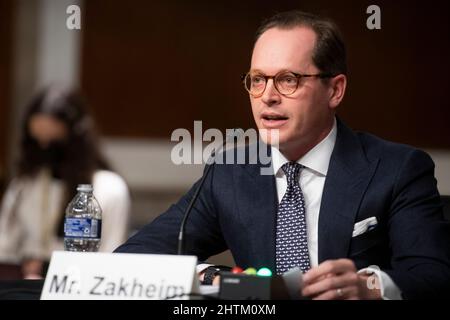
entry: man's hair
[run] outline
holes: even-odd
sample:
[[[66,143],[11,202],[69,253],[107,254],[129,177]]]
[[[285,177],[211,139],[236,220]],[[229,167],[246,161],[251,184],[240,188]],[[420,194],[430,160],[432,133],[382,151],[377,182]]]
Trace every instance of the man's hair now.
[[[345,46],[340,31],[335,23],[328,19],[322,18],[312,14],[296,10],[279,13],[265,20],[258,29],[256,35],[255,43],[263,33],[270,29],[275,28],[289,30],[298,27],[306,27],[312,29],[316,35],[316,41],[312,56],[312,59],[317,68],[323,73],[330,74],[334,76],[340,74],[347,74],[346,51]]]

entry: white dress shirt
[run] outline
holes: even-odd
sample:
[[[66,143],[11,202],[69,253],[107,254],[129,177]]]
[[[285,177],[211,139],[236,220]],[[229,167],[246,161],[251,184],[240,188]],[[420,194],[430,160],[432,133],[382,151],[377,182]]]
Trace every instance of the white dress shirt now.
[[[318,226],[320,207],[323,191],[332,152],[336,141],[337,131],[336,118],[333,127],[327,136],[318,144],[296,162],[303,166],[300,172],[299,182],[305,201],[307,232],[308,245],[311,267],[318,266]],[[287,181],[284,172],[281,167],[289,161],[285,157],[277,148],[271,146],[272,157],[272,161],[276,183],[278,202],[282,199],[287,189]],[[379,280],[381,293],[384,299],[401,299],[400,291],[388,275],[375,266],[369,268],[365,268],[359,271],[359,273],[368,272],[372,272],[376,274]]]
[[[318,265],[318,222],[321,202],[324,185],[328,169],[329,163],[336,139],[336,133],[337,129],[335,123],[332,129],[325,139],[324,139],[300,159],[296,161],[304,167],[300,171],[299,181],[305,202],[307,231],[308,245],[310,256],[310,265],[313,267]],[[287,181],[282,166],[289,161],[285,157],[277,148],[271,146],[272,161],[276,182],[276,186],[278,198],[278,203],[280,203],[287,189]]]

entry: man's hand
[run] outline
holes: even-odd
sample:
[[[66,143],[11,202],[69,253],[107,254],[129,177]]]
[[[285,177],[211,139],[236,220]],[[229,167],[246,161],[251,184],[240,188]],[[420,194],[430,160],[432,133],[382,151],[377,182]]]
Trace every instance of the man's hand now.
[[[332,300],[336,299],[341,300],[347,299],[351,300],[356,299],[382,299],[379,285],[371,286],[374,289],[369,289],[367,280],[370,275],[362,274],[358,274],[355,266],[352,260],[346,259],[340,259],[338,260],[328,260],[313,268],[306,272],[303,277],[303,284],[302,295],[313,299],[322,300]]]

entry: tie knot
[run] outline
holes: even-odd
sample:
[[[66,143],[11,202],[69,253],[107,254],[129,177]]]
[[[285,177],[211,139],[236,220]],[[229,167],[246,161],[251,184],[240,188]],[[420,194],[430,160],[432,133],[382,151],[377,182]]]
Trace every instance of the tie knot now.
[[[301,165],[296,162],[288,162],[288,163],[283,164],[282,169],[286,175],[288,187],[293,185],[299,181],[299,176],[300,170],[303,166]]]

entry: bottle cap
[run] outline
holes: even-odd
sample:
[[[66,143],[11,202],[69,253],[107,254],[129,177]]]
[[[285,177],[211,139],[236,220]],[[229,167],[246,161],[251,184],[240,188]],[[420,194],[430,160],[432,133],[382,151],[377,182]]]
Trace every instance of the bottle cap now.
[[[79,184],[77,188],[77,191],[80,192],[92,192],[93,190],[93,186],[90,184]]]

